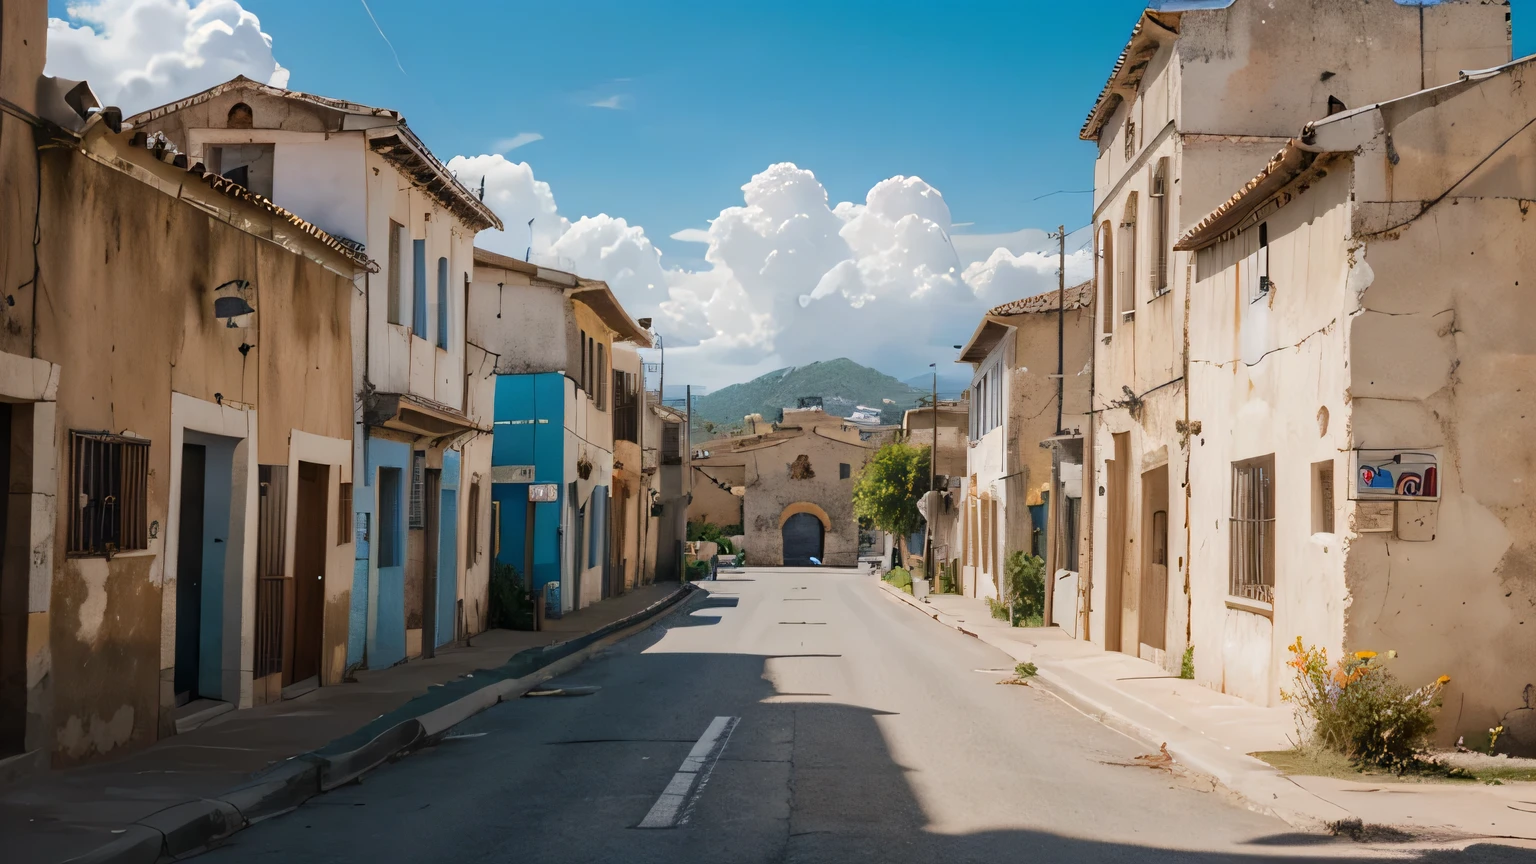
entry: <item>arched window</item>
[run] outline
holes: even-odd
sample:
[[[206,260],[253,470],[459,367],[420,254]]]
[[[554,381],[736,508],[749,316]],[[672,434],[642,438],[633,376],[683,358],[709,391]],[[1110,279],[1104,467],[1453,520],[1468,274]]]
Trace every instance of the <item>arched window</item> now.
[[[244,103],[236,103],[229,111],[227,115],[227,127],[233,129],[252,129],[254,120],[252,108]]]
[[[1105,220],[1100,227],[1099,234],[1102,245],[1099,273],[1099,303],[1102,321],[1102,333],[1107,334],[1113,333],[1113,318],[1115,314],[1114,293],[1114,275],[1113,236],[1111,222]]]
[[[1118,272],[1118,286],[1119,304],[1118,308],[1121,313],[1134,313],[1136,298],[1135,288],[1137,269],[1137,194],[1133,192],[1128,197],[1120,230],[1119,248],[1121,265]]]
[[[1151,253],[1152,275],[1151,282],[1152,296],[1156,297],[1169,290],[1169,277],[1168,268],[1170,239],[1168,235],[1169,207],[1168,158],[1158,159],[1153,175],[1150,196],[1153,211],[1151,228],[1153,232]]]

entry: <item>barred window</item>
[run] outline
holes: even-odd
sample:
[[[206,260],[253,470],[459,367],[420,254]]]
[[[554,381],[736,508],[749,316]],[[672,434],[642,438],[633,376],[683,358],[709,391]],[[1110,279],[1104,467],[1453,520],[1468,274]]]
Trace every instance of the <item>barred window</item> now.
[[[1274,459],[1273,454],[1233,464],[1230,569],[1230,595],[1244,599],[1272,603],[1275,583]]]
[[[104,433],[70,431],[70,452],[71,511],[67,552],[74,557],[109,556],[119,551],[148,548],[147,492],[149,441]]]
[[[425,489],[424,484],[426,455],[425,451],[414,451],[409,509],[409,518],[408,529],[425,529]]]
[[[339,483],[339,495],[337,519],[337,534],[336,545],[344,545],[352,541],[352,534],[354,529],[353,500],[353,485],[349,482]]]

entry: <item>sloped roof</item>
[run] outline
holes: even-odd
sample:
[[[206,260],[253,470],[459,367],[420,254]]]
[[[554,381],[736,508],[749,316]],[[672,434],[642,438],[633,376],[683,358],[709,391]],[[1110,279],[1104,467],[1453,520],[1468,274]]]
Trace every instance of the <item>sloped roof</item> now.
[[[403,115],[398,111],[276,87],[240,75],[228,81],[182,99],[134,115],[124,120],[137,128],[231,92],[254,92],[272,97],[309,104],[355,118],[367,118],[368,122],[341,125],[343,130],[365,132],[369,146],[476,231],[493,227],[499,230],[504,227],[496,214],[456,178],[408,126]]]
[[[1064,304],[1064,309],[1068,311],[1087,307],[1093,302],[1091,280],[1066,289],[1063,297],[1057,296],[1062,292],[1050,291],[1012,301],[995,307],[987,313],[991,316],[1006,316],[1058,311],[1058,304]]]
[[[1142,76],[1159,43],[1155,34],[1178,33],[1179,12],[1174,9],[1190,8],[1186,2],[1176,3],[1170,1],[1163,3],[1153,2],[1140,16],[1126,45],[1118,57],[1110,74],[1080,132],[1080,140],[1097,140],[1103,127],[1124,98],[1121,91],[1138,87]],[[1170,7],[1168,11],[1162,11],[1164,6]]]

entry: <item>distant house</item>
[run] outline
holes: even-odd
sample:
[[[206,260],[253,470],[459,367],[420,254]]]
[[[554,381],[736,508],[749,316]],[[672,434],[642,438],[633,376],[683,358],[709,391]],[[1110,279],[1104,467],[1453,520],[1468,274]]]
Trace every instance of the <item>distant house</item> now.
[[[843,418],[828,415],[819,407],[784,409],[784,420],[769,429],[752,417],[745,424],[758,432],[710,442],[709,457],[695,460],[695,472],[743,487],[742,515],[748,564],[759,566],[810,566],[813,558],[825,566],[856,567],[861,537],[851,504],[854,479],[877,448],[861,439],[860,427]],[[704,521],[706,502],[701,500],[697,509],[690,507],[690,521]]]

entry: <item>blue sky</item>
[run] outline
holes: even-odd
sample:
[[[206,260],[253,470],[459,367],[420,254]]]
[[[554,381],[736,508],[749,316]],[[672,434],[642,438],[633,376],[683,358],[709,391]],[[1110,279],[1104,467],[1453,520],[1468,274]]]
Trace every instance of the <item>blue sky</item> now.
[[[288,87],[398,109],[441,158],[491,153],[518,135],[543,137],[507,152],[506,182],[523,184],[519,207],[554,197],[561,221],[605,213],[628,222],[586,226],[561,242],[594,253],[624,238],[626,254],[654,258],[650,243],[663,252],[662,265],[708,274],[703,245],[671,238],[743,204],[743,185],[774,163],[791,162],[814,173],[831,201],[863,202],[876,184],[898,175],[919,176],[943,195],[950,234],[993,234],[1087,223],[1091,196],[1069,193],[1090,188],[1094,147],[1076,135],[1136,19],[1143,0],[916,2],[912,0],[778,0],[769,4],[712,0],[436,0],[367,0],[392,53],[360,0],[239,0],[273,39],[269,57],[290,71]],[[841,246],[822,266],[784,289],[784,305],[749,307],[750,279],[695,279],[655,268],[587,274],[609,279],[637,316],[667,316],[674,345],[703,344],[698,377],[716,384],[787,364],[857,353],[829,338],[790,340],[790,331],[842,314],[852,326],[877,319],[853,300],[879,290],[843,283],[837,308],[808,305],[834,288],[830,266],[848,254]],[[931,352],[967,338],[978,308],[1055,285],[1055,262],[1036,235],[1027,242],[974,242],[975,249],[916,250],[891,266],[931,263],[940,289],[971,287],[961,316],[939,324],[889,298],[877,328],[917,317],[930,329],[917,340]],[[1536,0],[1513,0],[1516,57],[1536,52]],[[998,263],[990,297],[969,268],[997,244],[1013,254]],[[942,357],[890,358],[860,357],[904,378]],[[84,0],[123,18],[167,0]],[[144,57],[80,60],[97,82],[117,63],[144,63]],[[887,188],[897,208],[932,200],[922,188]],[[49,0],[52,15],[66,16],[66,2]],[[689,323],[686,308],[714,306]],[[521,252],[524,238],[507,236],[504,244]],[[1068,267],[1071,277],[1086,273],[1086,261]],[[751,324],[752,310],[775,320]]]

